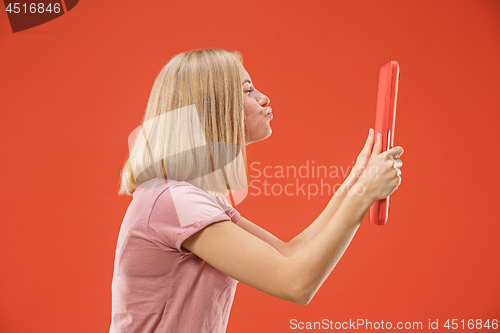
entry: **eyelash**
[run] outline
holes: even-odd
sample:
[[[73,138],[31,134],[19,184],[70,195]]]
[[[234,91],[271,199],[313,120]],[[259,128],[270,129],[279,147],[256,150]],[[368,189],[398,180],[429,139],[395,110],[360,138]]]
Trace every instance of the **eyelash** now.
[[[246,92],[248,93],[253,92],[255,90],[251,89]]]

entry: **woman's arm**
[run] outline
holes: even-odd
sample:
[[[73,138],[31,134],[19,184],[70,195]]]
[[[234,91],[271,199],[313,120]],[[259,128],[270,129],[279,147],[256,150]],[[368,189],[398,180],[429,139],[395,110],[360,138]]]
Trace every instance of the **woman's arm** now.
[[[270,295],[302,305],[307,304],[339,260],[355,233],[372,202],[366,196],[349,194],[331,221],[305,245],[289,257],[285,257],[269,244],[229,221],[219,222],[206,227],[183,242],[183,246],[207,262],[213,267],[239,281]]]
[[[397,170],[393,168],[394,158],[402,153],[402,149],[397,147],[380,154],[381,142],[378,138],[368,165],[376,168],[377,172],[373,175],[363,172],[360,179],[349,192],[337,211],[324,227],[303,246],[290,256],[285,257],[269,244],[229,221],[212,224],[184,241],[183,246],[200,257],[218,270],[235,279],[270,295],[302,305],[307,304],[333,269],[346,249],[369,208],[374,201],[388,196],[399,186],[400,178]]]
[[[311,224],[298,235],[288,242],[284,242],[264,229],[244,218],[240,218],[237,223],[242,228],[273,246],[276,250],[285,256],[289,256],[294,253],[304,245],[324,227],[337,211],[350,189],[357,181],[360,175],[364,170],[369,160],[374,140],[373,130],[370,129],[368,137],[362,150],[358,156],[355,164],[349,175],[341,186],[335,193],[324,210]]]

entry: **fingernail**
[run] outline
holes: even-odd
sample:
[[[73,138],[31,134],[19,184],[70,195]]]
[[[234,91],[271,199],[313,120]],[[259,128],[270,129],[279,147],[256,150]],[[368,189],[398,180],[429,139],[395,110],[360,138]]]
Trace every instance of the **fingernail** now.
[[[381,133],[377,133],[377,139],[380,140],[381,138]]]
[[[373,132],[373,130],[371,127],[369,130],[369,134],[370,136]]]

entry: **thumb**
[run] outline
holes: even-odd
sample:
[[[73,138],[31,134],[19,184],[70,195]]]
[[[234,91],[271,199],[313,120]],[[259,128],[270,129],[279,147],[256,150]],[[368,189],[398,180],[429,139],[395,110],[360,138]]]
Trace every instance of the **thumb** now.
[[[374,139],[374,130],[370,128],[368,137],[363,148],[363,151],[366,150],[368,154],[373,147]]]
[[[399,159],[401,155],[402,155],[404,151],[402,147],[401,146],[397,146],[392,148],[387,152],[389,156],[390,156],[394,159]]]
[[[374,157],[379,155],[381,153],[382,145],[382,137],[380,133],[377,133],[376,137],[376,141],[374,146],[373,147],[372,153],[370,159]]]

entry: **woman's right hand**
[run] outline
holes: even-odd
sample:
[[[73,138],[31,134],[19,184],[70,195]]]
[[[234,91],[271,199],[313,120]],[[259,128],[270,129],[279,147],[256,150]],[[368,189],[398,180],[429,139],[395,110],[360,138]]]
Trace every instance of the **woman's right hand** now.
[[[402,166],[402,162],[399,158],[403,154],[404,150],[399,146],[393,148],[385,152],[381,152],[382,148],[382,141],[381,134],[379,133],[374,144],[370,158],[366,167],[358,180],[354,189],[357,194],[363,194],[368,196],[372,202],[388,197],[391,194],[398,188],[401,183],[401,172],[399,168]]]

